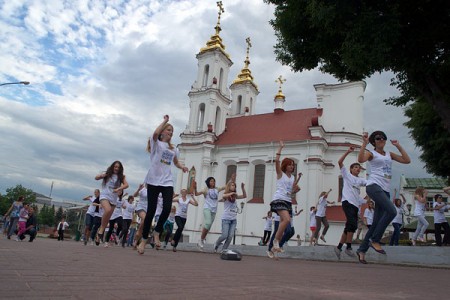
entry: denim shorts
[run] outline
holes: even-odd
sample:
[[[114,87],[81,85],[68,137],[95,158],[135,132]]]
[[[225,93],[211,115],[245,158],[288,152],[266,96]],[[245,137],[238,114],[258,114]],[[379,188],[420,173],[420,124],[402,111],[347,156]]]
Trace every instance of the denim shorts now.
[[[94,216],[90,215],[91,214],[86,214],[85,223],[86,227],[87,227],[91,230],[94,224]]]

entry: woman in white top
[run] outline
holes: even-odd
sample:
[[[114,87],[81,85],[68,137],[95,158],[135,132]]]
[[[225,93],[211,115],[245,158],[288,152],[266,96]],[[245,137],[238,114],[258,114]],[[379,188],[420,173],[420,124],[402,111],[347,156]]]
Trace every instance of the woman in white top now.
[[[276,154],[275,163],[277,176],[276,191],[270,204],[271,208],[271,211],[276,213],[280,216],[280,221],[273,243],[272,252],[283,252],[279,244],[283,236],[283,234],[286,228],[290,223],[292,214],[292,197],[301,189],[295,183],[296,181],[295,174],[293,174],[295,166],[293,160],[289,158],[284,158],[282,162],[280,163],[281,152],[284,147],[284,142],[280,140],[278,152]]]
[[[443,198],[441,194],[437,194],[434,196],[435,202],[433,206],[434,218],[435,234],[436,246],[442,246],[442,245],[446,246],[450,245],[450,227],[448,222],[445,216],[445,211],[448,211],[449,206],[447,203],[443,202]],[[444,238],[442,241],[441,231],[442,227],[444,230]]]
[[[391,140],[392,145],[396,147],[401,155],[391,152],[386,152],[384,148],[386,144],[387,137],[385,133],[381,131],[375,131],[369,137],[367,131],[362,135],[363,142],[358,155],[358,163],[364,163],[368,161],[370,168],[370,173],[367,182],[366,191],[368,195],[375,203],[375,209],[373,222],[357,252],[360,263],[366,264],[365,258],[365,254],[371,246],[377,252],[381,254],[387,254],[381,247],[380,241],[389,223],[393,220],[396,214],[396,210],[393,203],[390,199],[390,182],[392,174],[392,162],[393,160],[403,164],[409,164],[410,160],[409,156],[401,146],[397,140]],[[372,151],[365,148],[369,142],[374,148]]]
[[[310,218],[310,228],[311,232],[310,245],[312,245],[316,244],[316,240],[314,236],[316,229],[317,224],[316,221],[316,211],[317,211],[315,206],[312,206],[311,205],[309,214]]]
[[[268,215],[262,218],[265,219],[264,232],[263,238],[262,238],[261,242],[263,246],[266,246],[269,241],[272,232],[273,222],[272,211],[268,211],[267,214]]]
[[[317,245],[317,241],[321,229],[321,225],[323,222],[324,228],[321,235],[320,234],[320,239],[326,243],[325,236],[329,228],[329,225],[326,216],[326,212],[327,204],[333,204],[336,202],[332,201],[328,201],[327,198],[332,189],[331,189],[327,192],[323,191],[319,196],[319,199],[317,203],[316,216],[315,214],[316,222],[316,229],[314,233],[314,238]]]
[[[391,237],[389,245],[392,246],[398,246],[399,242],[400,234],[400,230],[403,223],[403,216],[405,211],[403,206],[406,202],[406,200],[402,194],[400,196],[402,197],[403,201],[402,203],[402,200],[398,198],[394,199],[394,203],[397,213],[395,217],[392,222],[393,228],[394,226],[394,231]]]
[[[138,253],[143,255],[151,227],[152,221],[156,212],[158,195],[161,193],[163,198],[163,209],[153,232],[153,236],[156,250],[159,250],[161,246],[159,235],[163,230],[163,226],[169,215],[172,205],[173,193],[173,183],[172,164],[184,172],[188,171],[187,167],[183,166],[178,159],[179,152],[171,142],[174,130],[172,125],[168,123],[170,118],[166,114],[163,121],[155,130],[152,137],[148,141],[147,149],[150,154],[150,167],[145,180],[147,187],[148,210],[144,222],[143,233],[143,237],[138,247]]]
[[[107,226],[111,216],[115,208],[119,197],[118,196],[119,192],[123,192],[129,186],[127,182],[122,163],[119,161],[114,161],[108,168],[106,172],[99,174],[94,178],[97,180],[102,180],[102,188],[100,194],[100,203],[104,211],[101,221],[101,225],[97,232],[97,234],[95,238],[95,242],[97,246],[99,245],[101,240],[103,240],[104,231]]]
[[[122,209],[122,214],[123,222],[122,229],[119,236],[119,240],[121,241],[122,247],[125,247],[125,244],[127,240],[128,231],[130,227],[133,217],[134,210],[135,208],[133,204],[134,200],[134,196],[130,195],[127,200],[123,202]]]
[[[133,243],[133,247],[136,249],[138,244],[139,244],[142,236],[142,232],[144,223],[143,220],[145,219],[147,211],[147,203],[148,205],[147,196],[147,189],[144,184],[140,184],[140,185],[133,195],[134,197],[138,197],[139,195],[139,201],[136,206],[135,211],[135,212],[140,220],[141,220],[138,226],[137,233],[136,231]]]
[[[182,189],[180,192],[180,196],[173,199],[173,201],[178,203],[177,209],[175,215],[175,222],[177,226],[177,229],[171,242],[172,247],[174,252],[176,252],[176,248],[182,235],[183,230],[187,220],[187,215],[189,203],[194,206],[198,206],[198,203],[193,194],[187,194],[187,189]]]
[[[226,251],[228,248],[234,235],[237,222],[236,218],[238,212],[237,199],[242,199],[247,198],[244,183],[241,183],[242,194],[238,195],[236,191],[236,182],[229,182],[226,187],[223,197],[222,201],[224,202],[224,210],[222,216],[222,232],[220,236],[215,243],[214,250],[216,252],[223,241],[225,241],[222,248],[222,251]]]
[[[415,205],[414,216],[417,217],[417,226],[412,238],[412,245],[415,247],[417,239],[424,243],[424,234],[429,225],[429,224],[425,217],[425,206],[427,201],[427,197],[428,191],[422,187],[417,187],[414,196],[415,200]]]
[[[99,199],[100,195],[100,191],[99,189],[95,189],[94,194],[94,196],[87,196],[82,200],[88,200],[92,203],[89,206],[85,216],[85,222],[84,241],[84,245],[87,245],[87,243],[91,234],[91,232],[94,226],[94,221],[96,209],[98,212]]]
[[[122,208],[125,201],[123,199],[123,191],[119,191],[117,202],[109,221],[109,229],[106,234],[104,247],[109,247],[109,241],[111,240],[111,236],[116,228],[115,233],[116,234],[112,237],[116,245],[118,244],[117,238],[116,237],[120,236],[120,234],[122,230],[123,225]]]
[[[200,240],[196,245],[202,250],[206,241],[206,237],[215,219],[219,197],[219,193],[225,189],[225,187],[220,187],[216,188],[216,182],[213,177],[209,177],[204,181],[207,187],[200,192],[197,192],[197,185],[196,181],[193,182],[193,186],[195,191],[195,196],[203,195],[205,199],[203,210],[203,226]]]

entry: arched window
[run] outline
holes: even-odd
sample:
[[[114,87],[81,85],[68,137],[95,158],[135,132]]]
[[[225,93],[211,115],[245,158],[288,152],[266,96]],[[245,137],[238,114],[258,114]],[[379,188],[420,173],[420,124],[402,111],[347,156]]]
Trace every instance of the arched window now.
[[[249,113],[251,116],[252,114],[253,103],[253,99],[251,96],[250,100]]]
[[[228,165],[227,167],[226,180],[227,184],[230,179],[232,175],[232,174],[236,173],[237,169],[237,166],[235,165]]]
[[[221,115],[221,111],[220,107],[217,107],[216,110],[215,123],[213,128],[215,129],[212,129],[216,132],[218,132],[218,127],[220,123],[220,117],[221,119],[220,113]]]
[[[223,68],[220,69],[219,84],[219,91],[222,91],[223,79]]]
[[[236,110],[237,108],[236,114],[240,114],[242,110],[242,97],[243,96],[239,95],[237,101],[237,106]]]
[[[202,87],[206,87],[208,83],[209,71],[209,65],[205,65],[204,70],[203,76]]]
[[[202,131],[204,127],[205,108],[205,104],[203,103],[202,103],[199,105],[198,118],[197,127],[197,131]]]
[[[265,164],[259,164],[255,165],[254,177],[253,194],[253,199],[263,199],[264,195],[264,191],[265,171]]]

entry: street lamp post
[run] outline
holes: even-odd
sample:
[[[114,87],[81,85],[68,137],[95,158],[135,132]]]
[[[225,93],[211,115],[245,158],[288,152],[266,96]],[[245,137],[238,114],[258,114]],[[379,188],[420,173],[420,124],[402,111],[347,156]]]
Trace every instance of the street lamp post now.
[[[19,84],[28,85],[31,83],[27,81],[21,81],[19,82],[14,82],[4,83],[0,84],[0,86],[8,85]]]
[[[245,202],[241,202],[240,205],[240,209],[241,207],[240,211],[238,207],[237,212],[239,214],[242,214],[244,206],[245,206]],[[233,239],[233,245],[235,245],[236,232],[237,228],[235,227]]]

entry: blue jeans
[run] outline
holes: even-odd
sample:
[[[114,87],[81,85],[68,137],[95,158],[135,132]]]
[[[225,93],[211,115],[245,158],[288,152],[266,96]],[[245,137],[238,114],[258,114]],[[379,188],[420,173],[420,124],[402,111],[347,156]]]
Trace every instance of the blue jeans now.
[[[358,252],[366,253],[369,248],[369,242],[379,243],[386,229],[390,222],[394,219],[397,214],[397,211],[393,203],[390,199],[390,194],[382,189],[381,187],[375,184],[372,184],[366,187],[366,191],[368,195],[375,203],[373,222],[371,226],[366,234],[364,239],[359,248]]]
[[[281,241],[279,242],[279,246],[282,247],[283,247],[284,243],[286,243],[295,233],[295,229],[291,225],[289,222],[283,234]],[[268,247],[268,251],[272,251],[271,250],[273,246],[273,241],[278,230],[279,225],[279,221],[275,221],[274,224],[274,229],[272,235],[270,239],[270,242]]]
[[[417,216],[418,221],[415,233],[414,232],[412,240],[416,240],[419,238],[423,238],[424,234],[427,229],[429,225],[429,224],[424,215],[420,215],[422,216]]]
[[[221,235],[216,242],[215,245],[216,246],[220,245],[224,240],[225,242],[223,246],[223,250],[227,250],[231,242],[234,235],[236,226],[237,224],[237,220],[222,220],[222,233]]]
[[[400,234],[400,229],[402,225],[403,224],[396,223],[392,223],[393,227],[394,227],[394,231],[391,237],[389,245],[392,246],[398,246],[399,242]]]
[[[137,230],[134,226],[133,228],[130,229],[130,232],[128,236],[127,242],[127,246],[131,246],[133,243],[134,237]]]

